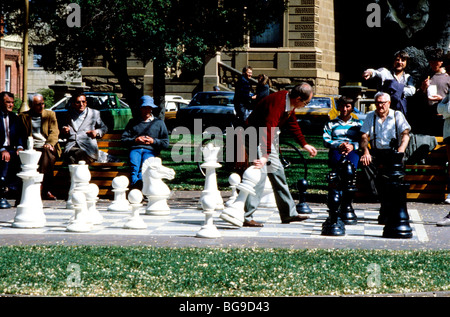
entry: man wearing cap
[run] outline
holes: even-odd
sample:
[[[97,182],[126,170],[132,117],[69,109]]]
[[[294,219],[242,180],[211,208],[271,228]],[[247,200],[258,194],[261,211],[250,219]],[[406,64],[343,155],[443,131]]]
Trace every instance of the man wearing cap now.
[[[73,100],[69,109],[66,114],[62,119],[60,123],[62,127],[60,130],[60,135],[63,139],[67,138],[67,142],[65,146],[63,157],[64,161],[70,164],[78,164],[79,161],[83,160],[88,164],[98,160],[98,147],[96,138],[100,138],[107,133],[108,129],[101,119],[99,111],[88,107],[86,97],[84,94],[78,94]]]
[[[142,177],[141,168],[144,161],[150,157],[158,156],[160,151],[169,147],[169,141],[168,132],[164,121],[153,116],[152,110],[157,108],[152,97],[146,95],[141,98],[141,104],[140,106],[141,118],[132,118],[127,125],[123,134],[122,135],[122,141],[126,143],[131,148],[130,153],[131,177],[130,188],[142,188]]]

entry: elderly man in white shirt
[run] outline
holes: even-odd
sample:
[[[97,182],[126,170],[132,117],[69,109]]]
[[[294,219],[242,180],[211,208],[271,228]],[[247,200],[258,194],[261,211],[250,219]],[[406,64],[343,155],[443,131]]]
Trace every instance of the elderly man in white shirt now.
[[[360,147],[362,152],[360,160],[363,170],[368,178],[373,190],[377,192],[381,198],[383,195],[383,188],[380,177],[375,177],[374,174],[380,175],[382,171],[381,167],[388,168],[393,164],[394,152],[404,153],[408,145],[410,137],[409,134],[411,127],[402,112],[390,109],[390,97],[388,93],[380,92],[375,95],[376,110],[368,113],[366,118],[360,130],[362,134]],[[379,223],[384,223],[385,217],[380,209]],[[369,151],[369,139],[371,147]]]

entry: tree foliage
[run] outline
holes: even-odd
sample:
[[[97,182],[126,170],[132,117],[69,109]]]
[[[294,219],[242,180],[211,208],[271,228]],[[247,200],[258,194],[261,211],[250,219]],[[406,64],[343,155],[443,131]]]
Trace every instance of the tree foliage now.
[[[223,48],[233,48],[243,46],[246,34],[258,35],[262,33],[270,22],[278,19],[286,9],[287,0],[122,0],[30,0],[30,27],[33,31],[32,44],[39,45],[42,58],[39,62],[47,70],[56,72],[79,69],[81,62],[100,55],[106,60],[108,69],[116,76],[127,99],[138,97],[142,94],[130,81],[127,73],[126,62],[131,55],[138,57],[144,64],[153,60],[155,77],[159,81],[164,80],[164,69],[169,66],[178,65],[185,69],[195,71],[202,68],[205,57]],[[8,32],[20,32],[23,26],[23,20],[20,13],[23,8],[23,1],[11,0],[0,8],[5,16]],[[81,9],[81,27],[68,27],[67,18],[72,12],[66,8],[69,3],[77,3]],[[155,91],[155,95],[164,96],[163,82],[160,91]]]

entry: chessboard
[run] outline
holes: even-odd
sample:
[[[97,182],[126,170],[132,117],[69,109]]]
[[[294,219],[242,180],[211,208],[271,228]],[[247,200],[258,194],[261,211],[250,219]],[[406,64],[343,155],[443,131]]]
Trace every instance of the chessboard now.
[[[333,237],[321,235],[322,225],[328,215],[326,208],[314,207],[309,219],[302,222],[295,222],[288,224],[282,224],[277,210],[272,208],[259,208],[254,215],[254,220],[264,223],[264,227],[259,228],[249,227],[236,227],[219,218],[220,211],[215,211],[214,222],[222,237],[292,238],[341,239],[384,239],[382,235],[384,226],[377,223],[379,209],[354,209],[359,221],[354,225],[346,225],[346,236]],[[93,226],[92,230],[82,234],[103,235],[130,235],[195,237],[205,221],[205,216],[201,209],[191,208],[171,208],[169,215],[165,216],[145,215],[145,210],[141,209],[140,216],[148,227],[144,229],[124,229],[123,226],[131,215],[131,212],[108,211],[106,206],[98,206],[97,210],[102,214],[104,220],[101,224]],[[74,233],[65,231],[69,221],[74,214],[73,210],[69,209],[50,207],[44,207],[44,213],[46,217],[46,226],[39,228],[16,228],[12,226],[14,219],[0,223],[0,234],[65,234],[70,235]],[[418,211],[414,209],[408,209],[413,233],[411,240],[422,242],[428,241],[428,237]]]

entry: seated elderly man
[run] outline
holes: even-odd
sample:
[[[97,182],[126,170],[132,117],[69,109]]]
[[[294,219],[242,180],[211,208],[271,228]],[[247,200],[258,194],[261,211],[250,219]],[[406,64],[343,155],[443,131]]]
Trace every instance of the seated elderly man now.
[[[54,165],[58,157],[60,157],[62,151],[58,142],[59,130],[56,115],[53,111],[45,109],[44,96],[37,94],[32,97],[32,100],[30,106],[30,110],[19,114],[20,119],[21,118],[25,128],[25,132],[28,137],[33,137],[33,148],[41,152],[42,153],[38,164],[39,165],[38,172],[44,174],[43,181],[41,187],[41,194],[43,199],[56,200],[56,197],[51,193]]]
[[[126,143],[131,149],[129,153],[131,169],[131,182],[130,187],[142,189],[142,163],[150,157],[158,156],[161,150],[169,147],[169,141],[168,132],[164,121],[153,116],[152,109],[158,108],[154,103],[153,98],[149,96],[143,96],[141,99],[141,104],[140,108],[141,114],[141,118],[132,118],[127,125],[122,135],[122,141]]]
[[[366,118],[360,130],[362,134],[360,147],[362,154],[360,160],[363,169],[371,184],[373,191],[378,193],[383,202],[383,197],[382,172],[381,167],[385,168],[391,166],[394,162],[392,161],[394,152],[404,153],[408,145],[410,139],[409,134],[411,127],[402,112],[390,109],[390,95],[383,92],[378,92],[374,98],[376,106],[376,110],[368,113]],[[384,223],[386,219],[382,205],[380,211],[379,223]],[[369,151],[369,138],[371,147]]]
[[[88,164],[98,160],[98,146],[95,138],[100,138],[107,133],[108,129],[101,119],[99,111],[88,107],[86,97],[83,93],[74,98],[68,111],[60,123],[61,129],[61,138],[67,138],[67,142],[65,148],[63,156],[64,161],[69,164],[76,164],[82,160]]]

